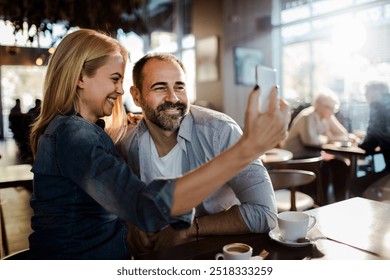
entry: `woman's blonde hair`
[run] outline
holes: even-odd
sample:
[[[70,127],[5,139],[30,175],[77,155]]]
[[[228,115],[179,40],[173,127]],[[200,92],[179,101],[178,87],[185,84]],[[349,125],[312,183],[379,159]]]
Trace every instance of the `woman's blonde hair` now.
[[[127,61],[128,54],[124,47],[115,39],[97,31],[88,29],[80,29],[65,36],[62,40],[49,61],[45,78],[44,83],[43,101],[41,107],[41,111],[35,123],[33,124],[30,136],[30,142],[33,155],[35,155],[39,138],[44,132],[51,120],[57,115],[64,115],[73,109],[77,112],[78,108],[77,87],[77,83],[81,76],[84,75],[91,77],[96,73],[97,69],[105,64],[110,54],[114,52],[120,52],[124,61],[124,68]],[[109,133],[114,142],[119,141],[127,129],[126,125],[127,121],[123,102],[121,96],[117,99],[112,113],[117,121],[114,126],[112,124]]]

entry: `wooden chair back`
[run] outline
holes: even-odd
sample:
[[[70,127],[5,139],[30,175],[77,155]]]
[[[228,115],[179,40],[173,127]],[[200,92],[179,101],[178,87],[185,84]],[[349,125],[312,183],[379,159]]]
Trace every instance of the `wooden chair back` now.
[[[390,203],[390,175],[388,172],[387,175],[383,176],[378,180],[373,183],[363,192],[362,197],[367,198],[373,200],[389,203]]]
[[[313,182],[314,188],[312,187],[307,188],[307,192],[310,193],[315,200],[317,205],[327,205],[327,188],[322,186],[321,172],[321,168],[323,161],[322,155],[316,157],[307,158],[299,159],[292,159],[285,162],[281,162],[273,164],[271,169],[287,169],[304,170],[313,172],[316,176],[315,182]]]
[[[310,196],[305,194],[298,191],[297,188],[308,185],[314,182],[316,178],[316,176],[314,172],[304,170],[286,169],[276,169],[268,171],[274,188],[277,199],[278,212],[285,210],[297,211],[297,210],[301,211],[309,209],[315,206],[314,200]],[[285,209],[287,208],[281,204],[285,205],[287,201],[278,201],[278,197],[277,192],[283,189],[288,189],[290,193],[290,209]]]

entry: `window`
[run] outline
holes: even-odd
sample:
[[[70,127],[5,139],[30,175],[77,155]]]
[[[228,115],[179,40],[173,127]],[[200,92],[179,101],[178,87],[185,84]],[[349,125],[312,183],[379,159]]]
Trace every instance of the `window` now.
[[[124,83],[125,94],[123,99],[127,108],[133,111],[141,110],[133,104],[129,91],[132,82],[132,69],[133,63],[142,57],[145,53],[155,51],[172,53],[178,56],[186,67],[187,73],[187,87],[190,103],[196,99],[195,78],[196,69],[195,62],[195,39],[191,32],[191,0],[176,1],[168,0],[154,0],[144,2],[143,14],[138,14],[136,27],[140,27],[142,23],[147,23],[144,29],[132,32],[125,32],[121,29],[117,30],[117,38],[127,49],[130,54],[130,60],[127,66]],[[37,81],[43,83],[45,68],[16,66],[26,62],[16,59],[15,66],[7,66],[1,65],[2,77],[1,83],[2,89],[1,93],[3,105],[3,124],[4,132],[8,137],[8,117],[10,106],[18,95],[22,100],[22,106],[30,106],[37,94],[42,92],[41,86],[31,86],[26,80],[28,75],[34,76]],[[38,32],[34,23],[30,26],[24,21],[23,28],[16,32],[12,23],[6,20],[0,19],[0,45],[7,46],[17,51],[17,47],[26,47],[31,49],[56,47],[68,30],[65,23],[48,23],[52,32],[44,31]],[[16,86],[17,81],[13,81],[10,87],[3,85],[13,79],[12,74],[16,80],[20,75],[20,84]],[[44,53],[41,58],[46,60],[50,54]],[[77,29],[79,27],[71,27],[70,30]],[[25,84],[25,88],[21,89],[21,84]],[[29,93],[30,89],[34,89],[34,93]],[[0,139],[4,135],[0,132]],[[11,89],[16,89],[12,93]],[[37,71],[41,74],[36,75]]]
[[[21,109],[22,113],[27,113],[29,109],[35,106],[35,99],[42,99],[44,75],[45,75],[46,67],[32,66],[23,66],[3,65],[1,68],[1,92],[3,111],[2,110],[3,117],[4,137],[12,137],[12,133],[9,129],[8,117],[11,109],[15,104],[15,100],[18,98],[21,102]]]
[[[368,116],[368,110],[364,95],[364,84],[371,80],[383,80],[390,84],[390,4],[383,1],[366,0],[279,0],[280,14],[280,40],[281,44],[282,94],[293,106],[305,102],[311,102],[313,96],[321,87],[328,87],[339,95],[341,103],[340,112],[351,122],[345,125],[352,130],[365,129],[367,124]]]

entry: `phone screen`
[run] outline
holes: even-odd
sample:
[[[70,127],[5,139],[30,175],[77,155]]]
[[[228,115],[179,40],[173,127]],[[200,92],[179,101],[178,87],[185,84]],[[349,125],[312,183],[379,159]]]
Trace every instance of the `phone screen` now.
[[[269,101],[269,97],[272,89],[277,83],[276,78],[277,80],[276,69],[271,68],[261,65],[256,65],[256,81],[257,85],[259,85],[261,89],[261,93],[259,99],[259,110],[262,114],[268,110]]]

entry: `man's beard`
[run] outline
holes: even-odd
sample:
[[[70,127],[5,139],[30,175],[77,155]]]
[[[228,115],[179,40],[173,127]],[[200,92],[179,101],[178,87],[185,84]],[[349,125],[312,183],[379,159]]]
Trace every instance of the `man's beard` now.
[[[141,105],[143,110],[143,114],[145,115],[147,119],[158,127],[164,130],[169,131],[174,131],[178,129],[184,117],[188,112],[188,106],[181,102],[172,103],[167,101],[157,107],[156,110],[151,107],[142,100]],[[164,111],[173,108],[178,109],[179,114],[169,114]]]

